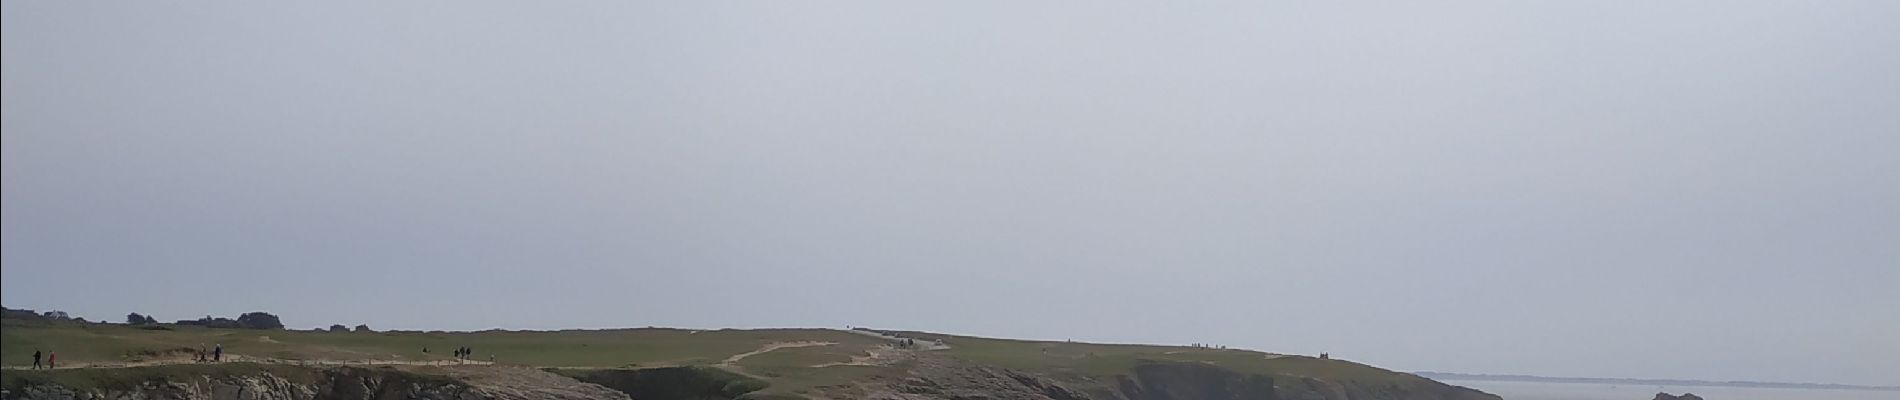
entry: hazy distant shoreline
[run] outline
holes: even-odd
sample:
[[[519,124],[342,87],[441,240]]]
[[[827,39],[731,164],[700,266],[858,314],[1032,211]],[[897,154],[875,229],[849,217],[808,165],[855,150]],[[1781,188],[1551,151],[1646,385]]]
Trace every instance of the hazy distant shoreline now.
[[[1682,386],[1768,388],[1812,389],[1876,390],[1881,391],[1900,391],[1900,386],[1879,386],[1836,384],[1739,381],[1716,381],[1660,379],[1606,378],[1551,377],[1523,375],[1472,374],[1423,371],[1414,374],[1436,380],[1493,381],[1565,383],[1617,384],[1637,385]]]

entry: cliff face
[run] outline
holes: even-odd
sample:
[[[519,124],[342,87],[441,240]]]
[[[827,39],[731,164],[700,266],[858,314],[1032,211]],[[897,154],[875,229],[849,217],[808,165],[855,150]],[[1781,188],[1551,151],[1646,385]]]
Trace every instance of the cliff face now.
[[[626,395],[592,385],[576,389],[568,385],[555,385],[529,377],[512,382],[475,384],[446,376],[426,375],[388,369],[341,367],[325,369],[262,369],[246,374],[177,374],[155,377],[130,374],[103,377],[87,385],[71,385],[60,381],[9,382],[8,399],[82,400],[86,399],[141,400],[396,400],[414,399],[437,400],[506,400],[549,399],[572,400],[628,400]],[[529,369],[522,374],[538,373]]]
[[[21,399],[103,399],[126,400],[196,399],[237,400],[319,399],[426,399],[439,400],[480,398],[467,386],[439,379],[432,379],[405,373],[357,368],[336,368],[311,372],[307,375],[274,373],[262,371],[256,374],[229,376],[177,376],[158,379],[107,380],[95,387],[76,387],[55,383],[31,383],[8,388],[11,396]]]
[[[1214,365],[1184,364],[1145,364],[1136,366],[1132,374],[1118,377],[1119,396],[1129,400],[1245,399],[1280,400],[1281,396],[1276,389],[1274,378],[1258,375],[1243,375]]]
[[[1212,365],[1197,363],[1155,362],[1138,365],[1126,374],[1104,377],[1072,375],[1056,378],[1007,369],[937,360],[920,360],[907,377],[899,381],[885,384],[870,384],[864,392],[828,393],[831,398],[864,398],[889,400],[956,399],[1116,400],[1501,400],[1497,396],[1408,375],[1397,374],[1375,382],[1248,374]]]
[[[725,400],[736,399],[766,387],[766,382],[706,367],[662,367],[634,370],[612,369],[572,371],[562,371],[565,375],[581,382],[608,388],[641,400],[671,400],[680,399]]]
[[[1148,363],[1135,367],[1132,374],[1118,377],[1118,398],[1130,400],[1247,399],[1276,400],[1501,400],[1496,396],[1470,389],[1406,375],[1400,375],[1377,381],[1337,380],[1306,377],[1274,376],[1242,373],[1216,366],[1192,363]]]
[[[1036,375],[1014,370],[960,362],[943,358],[918,359],[904,377],[894,382],[877,383],[871,382],[841,393],[825,393],[823,397],[886,400],[961,399],[969,400],[988,399],[1033,400],[1091,400],[1097,398],[1078,391],[1069,385]]]

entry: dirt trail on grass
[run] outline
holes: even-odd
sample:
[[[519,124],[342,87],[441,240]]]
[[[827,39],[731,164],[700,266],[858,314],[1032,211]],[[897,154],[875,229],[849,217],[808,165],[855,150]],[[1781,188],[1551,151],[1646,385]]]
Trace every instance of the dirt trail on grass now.
[[[244,362],[270,364],[309,366],[337,366],[352,365],[375,366],[391,365],[400,366],[422,366],[495,365],[489,361],[467,360],[388,360],[366,359],[334,360],[293,360],[257,357],[235,354],[225,354],[222,363]],[[200,362],[188,355],[134,361],[112,362],[60,362],[57,369],[112,368],[128,368],[169,365],[200,364],[207,364],[211,362]],[[730,356],[714,366],[733,372],[753,376],[737,366],[738,362],[746,358],[782,349],[793,348],[836,345],[836,342],[804,341],[768,343],[755,350]],[[32,366],[4,366],[4,370],[31,370]],[[556,368],[576,368],[574,367],[552,367]]]
[[[835,345],[835,342],[800,341],[796,342],[779,342],[769,343],[756,350],[739,354],[729,357],[722,362],[722,364],[734,364],[743,359],[749,357],[781,349],[788,348],[823,346]]]
[[[844,330],[847,332],[898,342],[908,339],[912,339],[917,346],[919,350],[933,351],[938,350],[946,350],[952,347],[947,344],[934,341],[903,337],[895,335],[885,334],[880,332],[861,329],[856,329]]]
[[[169,365],[208,363],[196,361],[193,357],[169,357],[134,361],[112,362],[60,362],[57,369],[106,368],[124,368]],[[256,358],[232,354],[223,355],[224,362],[268,362]],[[32,366],[20,366],[16,365],[3,367],[8,370],[31,370]]]
[[[818,364],[810,367],[819,368],[841,366],[881,366],[894,364],[907,360],[917,358],[917,351],[927,351],[946,350],[952,348],[948,344],[931,340],[904,337],[871,330],[852,329],[844,331],[851,333],[883,339],[891,342],[868,350],[863,355],[851,356],[849,361]],[[910,340],[913,346],[907,347],[902,345],[906,340]]]
[[[881,366],[895,364],[906,359],[915,358],[915,354],[912,350],[901,349],[887,345],[867,350],[864,356],[850,356],[850,360],[845,362],[835,362],[812,365],[813,368],[820,368],[838,366]]]
[[[715,367],[730,372],[756,379],[767,380],[768,378],[753,374],[746,371],[736,363],[745,358],[778,350],[788,348],[823,346],[835,345],[835,342],[802,341],[796,342],[778,342],[768,343],[760,348],[755,350],[734,355],[713,366]]]
[[[180,357],[120,362],[89,362],[59,363],[57,369],[69,369],[130,368],[171,365],[232,363],[253,363],[310,366],[376,365],[432,366],[477,365],[491,365],[491,362],[471,360],[464,361],[448,360],[291,360],[255,357],[232,354],[225,354],[222,362],[200,362],[191,357]],[[16,366],[4,366],[5,370],[32,370],[31,366]]]

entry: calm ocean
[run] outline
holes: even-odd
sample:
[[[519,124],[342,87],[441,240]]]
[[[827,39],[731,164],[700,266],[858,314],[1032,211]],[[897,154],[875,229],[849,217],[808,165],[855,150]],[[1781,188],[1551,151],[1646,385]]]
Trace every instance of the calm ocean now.
[[[1841,390],[1823,389],[1784,389],[1686,386],[1620,385],[1601,384],[1444,380],[1446,383],[1473,388],[1501,396],[1506,400],[1651,400],[1658,391],[1674,394],[1693,393],[1707,400],[1900,400],[1900,391]]]

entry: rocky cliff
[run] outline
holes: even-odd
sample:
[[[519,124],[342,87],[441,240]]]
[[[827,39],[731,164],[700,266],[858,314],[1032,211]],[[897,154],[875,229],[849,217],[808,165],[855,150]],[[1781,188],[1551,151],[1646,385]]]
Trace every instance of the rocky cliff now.
[[[453,377],[464,372],[436,375],[385,368],[340,367],[326,368],[305,368],[274,366],[251,368],[222,366],[217,369],[189,368],[194,366],[165,366],[159,367],[61,371],[54,373],[31,373],[9,370],[6,385],[7,399],[80,400],[85,399],[136,400],[394,400],[402,399],[461,400],[491,399],[498,400],[554,399],[559,400],[629,400],[626,394],[529,369],[493,369],[482,376]]]
[[[939,359],[923,359],[910,369],[908,376],[892,382],[872,382],[851,391],[827,393],[820,397],[897,400],[947,399],[1098,400],[1232,400],[1247,399],[1270,400],[1500,400],[1498,396],[1408,375],[1377,380],[1333,379],[1244,373],[1208,364],[1173,362],[1143,362],[1124,375],[1096,376],[1074,374],[1051,376]]]

